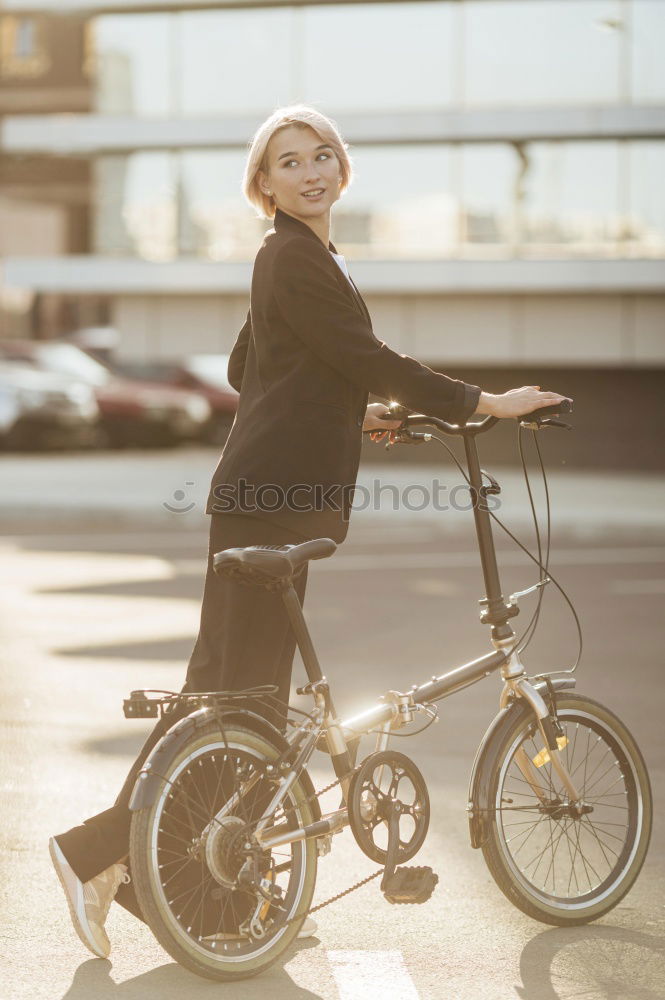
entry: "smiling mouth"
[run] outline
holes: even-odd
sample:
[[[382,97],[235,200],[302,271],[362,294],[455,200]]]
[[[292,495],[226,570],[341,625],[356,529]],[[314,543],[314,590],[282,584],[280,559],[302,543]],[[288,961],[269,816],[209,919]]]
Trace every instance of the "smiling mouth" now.
[[[316,189],[312,189],[308,191],[302,193],[304,197],[308,198],[312,198],[317,197],[324,193],[325,189],[321,188]]]

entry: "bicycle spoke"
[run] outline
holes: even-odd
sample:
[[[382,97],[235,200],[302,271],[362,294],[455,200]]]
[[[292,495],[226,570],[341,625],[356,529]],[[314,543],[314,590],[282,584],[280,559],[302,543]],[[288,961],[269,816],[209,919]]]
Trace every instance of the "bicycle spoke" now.
[[[622,844],[625,842],[625,837],[619,837],[613,834],[608,831],[602,831],[603,836],[612,838]],[[590,823],[588,816],[581,817],[586,823],[589,827],[595,831],[595,824]],[[609,850],[609,845],[607,845]]]
[[[535,878],[535,873],[544,855],[547,850],[552,838],[551,831],[551,821],[549,817],[546,817],[550,831],[550,838],[543,848],[524,865],[524,870],[526,871],[537,861],[536,868],[530,877]]]
[[[608,857],[607,850],[617,859],[620,856],[601,839],[592,824],[583,824],[588,833],[592,834],[596,841],[600,850],[604,857],[608,867],[610,871],[614,862]]]
[[[596,870],[590,859],[582,850],[580,839],[583,828],[581,824],[576,824],[575,828],[580,857],[587,873],[587,877],[589,881],[590,890],[594,887],[588,874],[588,868],[590,868],[596,879],[596,884],[600,884],[602,882],[602,878]]]
[[[574,824],[575,836],[574,847],[575,845],[575,858],[579,857],[582,863],[589,886],[589,891],[593,890],[593,886],[587,865],[587,859],[582,850],[579,837],[580,827],[578,824]],[[569,833],[566,830],[566,836],[569,842],[573,843]],[[589,866],[592,870],[596,874],[589,860]],[[599,883],[600,881],[600,876],[597,876]]]
[[[586,782],[592,778],[595,772],[602,763],[605,757],[611,752],[610,748],[606,746],[605,751],[599,761],[595,764],[591,773],[587,774],[587,770],[589,758],[589,752],[584,759],[571,774],[572,779],[582,764],[585,764],[585,772],[584,787],[586,786]],[[598,736],[594,750],[601,740]]]
[[[617,777],[608,787],[605,793],[596,793],[597,797],[604,797],[604,795],[620,781],[624,781],[625,784],[625,779],[624,775],[620,773]]]
[[[181,873],[192,863],[192,859],[188,857],[187,859],[181,862],[180,868],[176,872],[171,875],[162,883],[165,890],[169,884],[173,881],[178,878]],[[174,864],[178,862],[170,862],[167,864]],[[161,868],[165,867],[161,865],[157,867]]]
[[[552,850],[552,856],[549,868],[546,873],[544,885],[547,885],[547,881],[550,871],[552,872],[553,888],[554,893],[556,890],[556,855],[562,838],[565,832],[565,821],[561,825],[561,832]]]
[[[167,837],[172,838],[185,844],[189,847],[191,844],[191,838],[185,838],[168,830],[164,830],[162,827],[158,827],[158,831],[163,834]],[[175,818],[173,817],[168,817],[169,821]],[[159,846],[158,850],[166,849]]]
[[[592,791],[606,775],[610,773],[616,767],[616,762],[612,763],[592,784],[583,786],[582,793],[583,794],[587,791]],[[608,787],[612,787],[617,781],[622,779],[623,775],[619,774],[618,778]]]
[[[570,865],[570,873],[567,892],[570,893],[573,876],[575,879],[576,888],[579,895],[579,885],[575,868],[574,859],[571,849],[571,839],[569,835],[566,836],[566,844],[571,864]]]
[[[515,858],[523,848],[535,830],[538,828],[545,818],[542,814],[534,825],[532,830],[527,837],[523,842],[515,853]]]

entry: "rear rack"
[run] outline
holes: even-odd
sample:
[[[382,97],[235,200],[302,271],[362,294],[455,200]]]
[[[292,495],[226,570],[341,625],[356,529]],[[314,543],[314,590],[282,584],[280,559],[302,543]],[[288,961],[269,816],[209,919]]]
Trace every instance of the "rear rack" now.
[[[129,698],[123,700],[123,710],[125,718],[160,718],[176,715],[190,714],[203,708],[210,708],[217,713],[224,710],[233,709],[246,712],[250,715],[259,715],[278,729],[291,728],[301,725],[304,718],[312,718],[310,713],[286,704],[277,697],[278,687],[274,685],[263,685],[247,689],[224,691],[198,692],[176,692],[159,689],[140,689],[132,691]],[[292,715],[300,716],[299,720],[292,719]]]

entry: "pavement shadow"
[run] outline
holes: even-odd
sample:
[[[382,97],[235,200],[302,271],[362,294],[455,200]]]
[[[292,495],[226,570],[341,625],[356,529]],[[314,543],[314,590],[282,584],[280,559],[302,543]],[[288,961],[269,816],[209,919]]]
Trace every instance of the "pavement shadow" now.
[[[520,957],[521,985],[515,987],[516,995],[526,1000],[570,1000],[581,997],[595,1000],[665,1000],[665,936],[611,926],[588,926],[573,928],[554,928],[543,932],[527,943]]]
[[[186,664],[191,654],[196,636],[193,634],[167,640],[157,639],[136,640],[128,642],[53,648],[53,653],[58,656],[74,658],[92,658],[132,660],[159,661],[171,660]]]
[[[71,985],[60,1000],[150,1000],[182,1000],[183,995],[189,1000],[207,1000],[212,996],[220,997],[225,990],[233,1000],[256,1000],[257,996],[268,996],[273,1000],[324,1000],[320,994],[298,986],[284,969],[277,966],[257,977],[234,983],[224,983],[205,980],[184,969],[175,963],[167,964],[120,983],[115,983],[111,977],[112,965],[107,960],[91,959],[81,964],[76,971]],[[318,943],[311,941],[302,943],[298,950],[315,947]],[[289,950],[289,957],[293,957],[294,951]]]

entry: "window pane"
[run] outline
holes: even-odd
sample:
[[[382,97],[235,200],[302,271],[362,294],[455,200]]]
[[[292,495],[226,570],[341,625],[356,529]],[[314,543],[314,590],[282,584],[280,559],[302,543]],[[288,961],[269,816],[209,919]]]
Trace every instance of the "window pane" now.
[[[170,15],[155,14],[135,15],[103,16],[95,19],[93,36],[96,58],[95,89],[95,107],[98,112],[111,114],[166,115],[173,111],[171,88],[170,63],[173,23]]]
[[[626,26],[625,31],[629,36],[631,51],[631,64],[633,80],[633,98],[635,102],[661,101],[665,99],[665,60],[663,52],[665,41],[665,0],[633,0],[632,11],[632,22]]]
[[[94,242],[95,252],[105,254],[130,254],[150,260],[168,260],[176,257],[176,197],[174,179],[174,157],[168,153],[149,152],[132,154],[128,156],[104,156],[97,159],[95,165],[95,213]]]
[[[510,255],[515,238],[513,212],[514,187],[517,174],[517,162],[514,150],[506,144],[479,144],[462,147],[460,152],[462,216],[461,225],[461,237],[465,256],[484,258]]]
[[[665,174],[665,142],[646,141],[631,143],[629,149],[629,200],[628,253],[637,256],[665,256],[665,188],[663,181]]]
[[[429,108],[450,104],[452,99],[453,53],[453,12],[451,3],[412,2],[403,4],[350,4],[342,6],[318,6],[303,9],[303,38],[298,48],[304,65],[300,98],[335,111],[388,109],[396,111],[414,107]]]
[[[619,151],[617,141],[593,142],[554,142],[529,144],[528,151],[530,164],[525,183],[526,188],[523,237],[533,256],[558,256],[571,254],[609,256],[619,251],[617,242],[621,229],[619,189]]]
[[[451,191],[451,150],[445,146],[386,146],[377,147],[358,147],[351,150],[354,167],[354,180],[333,209],[333,242],[351,256],[387,258],[398,257],[445,257],[454,253],[457,240],[458,210],[456,201]]]
[[[191,151],[181,154],[180,253],[193,254],[215,260],[234,259],[252,259],[259,248],[264,232],[272,224],[258,218],[241,193],[241,182],[245,159],[244,151]]]
[[[544,3],[524,0],[469,0],[463,6],[466,15],[467,103],[474,105],[523,104],[582,104],[591,101],[612,101],[618,98],[620,33],[603,27],[603,20],[619,17],[621,10],[618,0],[548,0]]]
[[[178,71],[180,78],[180,112],[190,115],[224,112],[239,113],[258,111],[267,114],[276,106],[288,103],[294,99],[295,55],[293,49],[293,28],[294,12],[289,9],[262,9],[254,11],[227,10],[184,13],[178,17],[179,45]]]

